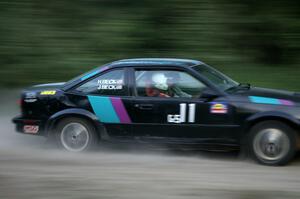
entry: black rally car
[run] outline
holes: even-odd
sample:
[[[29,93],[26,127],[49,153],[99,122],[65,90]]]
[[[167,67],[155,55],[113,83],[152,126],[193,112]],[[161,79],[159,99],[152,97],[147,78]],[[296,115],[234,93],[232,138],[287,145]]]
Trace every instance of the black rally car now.
[[[297,93],[253,87],[248,84],[240,84],[205,64],[199,61],[179,59],[128,59],[107,64],[65,83],[48,84],[34,86],[23,91],[21,101],[21,115],[13,119],[18,132],[53,137],[67,150],[76,152],[90,149],[97,145],[99,140],[120,140],[197,146],[204,145],[208,147],[212,145],[235,146],[243,146],[260,163],[275,165],[285,164],[293,157],[299,144],[300,106],[300,97]]]

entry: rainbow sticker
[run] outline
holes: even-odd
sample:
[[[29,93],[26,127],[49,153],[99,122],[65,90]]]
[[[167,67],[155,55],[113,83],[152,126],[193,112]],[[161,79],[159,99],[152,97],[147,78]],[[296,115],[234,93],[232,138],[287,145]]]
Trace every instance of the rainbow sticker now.
[[[228,112],[228,108],[226,104],[217,102],[213,102],[210,107],[210,113],[219,114],[226,114]]]

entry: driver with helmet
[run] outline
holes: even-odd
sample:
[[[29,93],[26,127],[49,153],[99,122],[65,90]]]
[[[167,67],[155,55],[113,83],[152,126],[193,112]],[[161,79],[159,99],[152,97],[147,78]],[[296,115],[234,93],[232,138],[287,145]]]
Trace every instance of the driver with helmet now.
[[[151,80],[151,84],[146,88],[146,95],[150,97],[170,97],[168,94],[168,88],[167,79],[163,73],[157,72],[159,73],[156,73],[152,74]]]
[[[157,72],[153,74],[152,75],[151,79],[151,83],[146,89],[146,95],[150,97],[190,97],[192,96],[182,91],[176,84],[180,79],[180,76],[175,72],[163,73],[165,72]]]

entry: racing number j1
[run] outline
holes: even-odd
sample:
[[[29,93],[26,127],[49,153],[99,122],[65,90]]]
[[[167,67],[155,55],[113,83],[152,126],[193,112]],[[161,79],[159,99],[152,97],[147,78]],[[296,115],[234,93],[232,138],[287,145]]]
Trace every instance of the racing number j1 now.
[[[181,103],[180,106],[180,113],[178,114],[173,115],[169,114],[167,117],[167,121],[170,123],[185,123],[187,118],[188,120],[189,123],[194,123],[195,121],[195,117],[196,105],[194,103],[188,104],[188,119],[186,116],[186,112],[187,104],[185,103]]]

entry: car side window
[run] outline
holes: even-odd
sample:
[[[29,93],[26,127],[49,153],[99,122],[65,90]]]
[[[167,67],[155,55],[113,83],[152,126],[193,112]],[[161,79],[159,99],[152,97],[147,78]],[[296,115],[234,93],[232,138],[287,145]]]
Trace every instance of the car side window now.
[[[77,92],[81,92],[87,94],[107,95],[110,96],[126,96],[128,95],[127,91],[128,91],[126,86],[125,83],[125,73],[124,69],[119,69],[111,71],[110,71],[101,75],[100,76],[89,81],[83,84],[75,89]]]
[[[182,71],[168,70],[138,70],[135,72],[136,86],[136,92],[138,96],[149,97],[166,97],[189,98],[198,98],[202,92],[207,86],[200,81],[194,77],[187,73]]]

